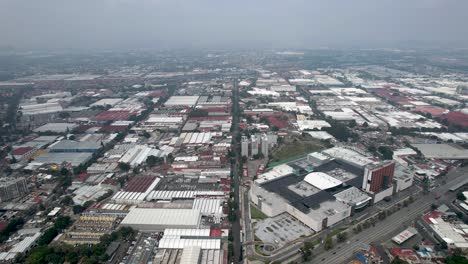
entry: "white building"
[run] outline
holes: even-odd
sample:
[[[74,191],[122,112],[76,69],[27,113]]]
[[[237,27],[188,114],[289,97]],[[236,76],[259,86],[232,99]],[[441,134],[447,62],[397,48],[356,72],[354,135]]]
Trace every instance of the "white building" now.
[[[161,231],[167,228],[198,228],[201,220],[201,214],[199,210],[195,209],[174,209],[152,208],[131,208],[128,214],[121,222],[121,226],[127,226],[142,231],[150,232]]]
[[[241,142],[241,156],[246,157],[250,156],[249,155],[249,142],[246,136],[243,136]]]

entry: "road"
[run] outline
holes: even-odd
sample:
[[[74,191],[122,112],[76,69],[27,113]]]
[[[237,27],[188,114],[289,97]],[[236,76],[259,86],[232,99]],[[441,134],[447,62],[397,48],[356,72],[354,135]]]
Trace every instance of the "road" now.
[[[238,164],[240,164],[240,142],[239,117],[240,113],[239,106],[239,93],[237,84],[237,80],[234,80],[233,95],[233,110],[232,108],[233,115],[232,128],[233,126],[232,135],[232,142],[234,157],[235,162],[231,164],[231,168],[233,175],[232,179],[234,184],[234,199],[237,205],[241,206],[239,197],[240,180],[239,176],[240,174]],[[232,227],[231,231],[233,235],[234,256],[233,261],[235,263],[239,263],[241,260],[241,247],[240,234],[241,228],[240,221],[240,216],[238,213],[236,220],[232,223]]]
[[[433,192],[426,195],[422,195],[416,198],[414,202],[407,207],[400,210],[389,216],[381,222],[379,222],[373,227],[366,229],[360,233],[352,236],[349,244],[340,244],[341,248],[337,250],[333,249],[318,255],[314,259],[311,263],[318,260],[331,264],[339,264],[344,263],[351,258],[354,252],[358,251],[363,244],[368,245],[374,242],[382,242],[390,238],[395,235],[395,232],[407,226],[415,219],[419,217],[425,212],[430,210],[431,204],[439,202],[434,197],[433,193],[445,193],[453,186],[464,179],[464,175],[468,172],[468,168],[458,168],[452,171],[446,176],[447,184],[435,188]]]

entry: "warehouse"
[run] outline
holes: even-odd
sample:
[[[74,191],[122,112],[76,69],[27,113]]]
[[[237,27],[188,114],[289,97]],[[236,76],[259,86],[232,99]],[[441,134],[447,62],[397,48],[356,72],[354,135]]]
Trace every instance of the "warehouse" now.
[[[199,99],[199,96],[172,96],[166,101],[165,105],[166,107],[177,106],[183,106],[192,107],[196,105]]]
[[[77,124],[69,123],[49,123],[35,129],[34,132],[47,132],[60,133],[64,133],[70,131],[79,126]]]
[[[121,225],[131,227],[140,231],[145,231],[150,232],[157,231],[161,231],[167,228],[198,228],[201,220],[201,214],[199,210],[193,209],[172,209],[150,208],[131,208],[126,217],[122,220]]]
[[[93,153],[98,151],[102,146],[93,142],[81,142],[70,140],[64,140],[57,142],[49,146],[49,151],[52,152],[88,152]]]
[[[74,167],[76,167],[87,162],[88,161],[92,158],[93,154],[89,152],[75,153],[68,153],[48,152],[50,153],[46,153],[42,154],[34,159],[34,163],[51,164],[55,164],[60,165],[64,162],[69,163]]]
[[[113,106],[123,101],[123,99],[119,98],[104,98],[90,105],[91,107],[96,106],[106,106],[108,105]]]
[[[423,154],[425,158],[444,159],[468,159],[468,150],[463,148],[448,144],[412,144],[412,146],[419,150]]]
[[[169,154],[170,153],[167,153],[163,150],[152,148],[145,145],[137,145],[127,150],[127,152],[120,158],[119,162],[125,163],[130,165],[132,167],[138,166],[139,165],[146,161],[146,160],[149,156],[160,157],[158,158],[163,158]]]

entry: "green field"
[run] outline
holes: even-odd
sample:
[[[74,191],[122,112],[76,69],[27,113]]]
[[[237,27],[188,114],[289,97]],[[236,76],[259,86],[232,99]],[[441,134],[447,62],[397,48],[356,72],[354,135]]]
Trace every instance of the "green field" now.
[[[294,141],[280,146],[279,148],[272,153],[272,162],[280,162],[284,160],[287,160],[294,157],[299,157],[303,155],[321,150],[323,146],[320,142],[310,141]]]
[[[255,207],[256,206],[250,205],[250,207],[251,219],[255,219],[262,220],[268,218],[268,216],[267,216]]]

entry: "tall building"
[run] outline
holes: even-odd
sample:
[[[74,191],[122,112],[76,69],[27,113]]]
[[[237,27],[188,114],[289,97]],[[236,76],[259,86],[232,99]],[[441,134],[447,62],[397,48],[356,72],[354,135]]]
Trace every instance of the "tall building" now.
[[[249,141],[246,136],[242,136],[241,143],[241,156],[244,157],[244,156],[247,157],[249,156]]]
[[[251,155],[253,156],[258,154],[259,152],[259,143],[257,137],[254,135],[252,135],[251,138]]]
[[[0,182],[0,202],[8,201],[26,194],[28,191],[27,182],[25,178],[19,178],[15,179],[4,179],[6,180]]]
[[[384,161],[386,162],[373,163],[365,166],[364,171],[363,185],[362,187],[365,191],[373,193],[379,193],[383,191],[388,189],[392,186],[395,169],[395,161]]]
[[[265,134],[264,133],[261,137],[261,150],[262,154],[266,157],[268,157],[269,152],[269,148],[270,144],[268,138],[269,137]]]

